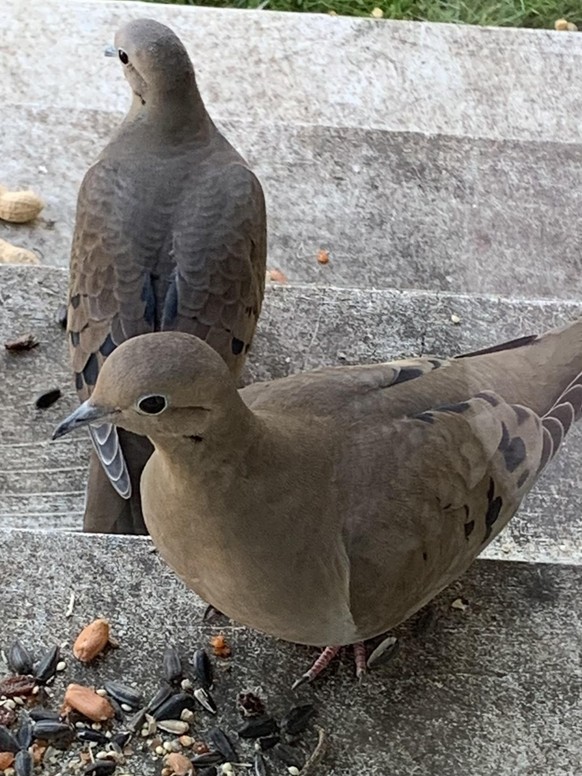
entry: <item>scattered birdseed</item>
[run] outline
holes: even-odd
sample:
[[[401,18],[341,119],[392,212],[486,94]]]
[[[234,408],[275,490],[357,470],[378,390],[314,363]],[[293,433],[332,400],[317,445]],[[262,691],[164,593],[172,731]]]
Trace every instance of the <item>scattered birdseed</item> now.
[[[26,334],[4,343],[6,350],[13,352],[18,352],[27,351],[37,347],[39,343],[32,333]]]
[[[58,388],[53,388],[45,391],[36,397],[34,404],[37,409],[46,409],[50,407],[55,403],[62,397],[62,391]]]

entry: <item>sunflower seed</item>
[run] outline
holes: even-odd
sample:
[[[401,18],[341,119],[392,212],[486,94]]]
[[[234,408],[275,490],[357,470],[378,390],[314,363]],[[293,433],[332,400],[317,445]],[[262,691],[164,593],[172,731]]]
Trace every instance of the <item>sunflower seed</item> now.
[[[121,731],[112,736],[111,743],[116,745],[122,750],[125,748],[131,739],[132,735],[131,731]]]
[[[143,704],[143,695],[137,690],[133,688],[116,681],[105,681],[104,688],[109,696],[123,706],[124,704],[130,707],[130,711],[139,709]]]
[[[189,730],[189,724],[185,721],[174,719],[169,719],[165,720],[157,720],[157,728],[165,732],[177,735],[181,735],[185,733]]]
[[[296,748],[280,742],[273,747],[273,754],[287,766],[294,766],[298,768],[302,767],[305,761],[301,751]]]
[[[77,731],[77,739],[84,742],[95,743],[103,746],[108,743],[108,740],[104,733],[90,729],[85,728]]]
[[[253,770],[254,776],[267,776],[268,772],[266,762],[260,752],[255,752],[253,760]]]
[[[28,717],[22,721],[18,731],[15,736],[21,749],[28,749],[32,743],[32,736],[34,724],[32,720]]]
[[[41,720],[45,720],[60,721],[60,715],[56,712],[52,710],[41,707],[37,707],[30,710],[29,714],[32,720],[36,722]]]
[[[153,716],[156,720],[179,719],[183,710],[188,709],[192,710],[196,706],[193,696],[185,693],[176,693],[163,703],[156,708],[153,712]]]
[[[110,760],[99,760],[95,762],[88,764],[83,772],[86,776],[90,775],[93,776],[111,776],[115,771],[117,766],[116,763]]]
[[[52,742],[56,739],[66,738],[75,735],[75,731],[66,723],[46,719],[35,722],[32,733],[33,738],[47,740]]]
[[[194,667],[197,680],[205,690],[211,689],[213,685],[213,674],[211,661],[207,653],[204,649],[198,649],[194,654]]]
[[[216,767],[215,766],[211,766],[207,768],[198,772],[198,776],[216,776],[218,775],[218,771]]]
[[[217,714],[217,707],[212,697],[205,689],[201,688],[197,688],[194,692],[194,696],[198,702],[202,705],[205,710],[212,714]]]
[[[134,733],[141,727],[145,719],[148,707],[144,707],[136,712],[126,723],[129,730]]]
[[[281,722],[281,727],[283,731],[292,736],[296,735],[304,730],[307,727],[309,720],[315,715],[316,711],[314,704],[303,704],[293,707],[285,716]]]
[[[205,753],[194,756],[191,761],[194,767],[198,767],[208,765],[222,764],[225,760],[224,756],[221,752],[215,751],[211,751]]]
[[[50,407],[57,401],[61,398],[62,394],[61,390],[58,388],[54,388],[43,392],[37,396],[34,403],[37,409],[46,409]]]
[[[16,755],[14,763],[14,768],[16,776],[33,776],[33,762],[31,754],[27,751],[21,749]]]
[[[174,694],[174,690],[167,684],[162,684],[158,690],[149,702],[147,706],[148,709],[153,712],[166,701]]]
[[[372,651],[367,660],[366,664],[368,669],[384,664],[396,656],[400,648],[400,643],[398,639],[394,637],[387,637]]]
[[[268,736],[264,737],[259,737],[255,743],[255,747],[257,751],[267,751],[273,748],[280,740],[280,738],[278,734]]]
[[[239,762],[238,756],[230,740],[225,732],[217,727],[210,730],[207,735],[209,741],[213,744],[214,748],[223,754],[227,762]]]
[[[18,741],[6,727],[0,724],[0,751],[15,753],[18,752],[20,747]]]
[[[13,673],[20,675],[27,675],[32,674],[33,666],[33,659],[30,653],[19,640],[16,640],[9,649],[7,657],[8,666]]]
[[[57,666],[60,660],[60,648],[55,646],[46,651],[41,658],[35,668],[34,675],[36,679],[39,683],[44,684],[51,680],[55,675]]]
[[[270,716],[264,715],[265,716],[251,718],[240,727],[237,732],[240,738],[260,738],[277,733],[278,727],[276,720]]]
[[[169,647],[164,651],[163,662],[163,672],[166,680],[171,683],[179,683],[183,676],[182,662],[179,653],[175,647]]]

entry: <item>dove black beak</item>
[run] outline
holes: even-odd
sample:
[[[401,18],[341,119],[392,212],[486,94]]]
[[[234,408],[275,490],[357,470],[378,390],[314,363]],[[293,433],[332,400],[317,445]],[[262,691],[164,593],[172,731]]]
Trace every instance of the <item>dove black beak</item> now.
[[[53,433],[52,437],[53,441],[79,428],[104,419],[113,414],[114,410],[108,407],[102,407],[91,404],[90,400],[87,400],[78,407],[75,411],[59,424]]]

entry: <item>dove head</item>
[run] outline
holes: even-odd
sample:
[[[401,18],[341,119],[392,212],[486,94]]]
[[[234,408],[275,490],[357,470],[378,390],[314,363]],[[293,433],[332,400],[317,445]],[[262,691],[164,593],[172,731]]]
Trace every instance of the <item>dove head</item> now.
[[[115,49],[123,68],[125,77],[129,83],[136,98],[144,105],[162,100],[173,95],[183,96],[196,87],[193,67],[186,49],[176,34],[168,27],[151,19],[137,19],[128,23],[117,32],[115,38]]]
[[[246,407],[240,398],[228,369],[221,357],[207,344],[193,335],[177,332],[161,332],[142,335],[129,339],[117,348],[103,363],[92,396],[57,427],[52,438],[57,438],[87,424],[113,423],[133,432],[153,439],[165,437],[204,437],[211,427],[218,433],[225,418],[236,423],[236,414]]]

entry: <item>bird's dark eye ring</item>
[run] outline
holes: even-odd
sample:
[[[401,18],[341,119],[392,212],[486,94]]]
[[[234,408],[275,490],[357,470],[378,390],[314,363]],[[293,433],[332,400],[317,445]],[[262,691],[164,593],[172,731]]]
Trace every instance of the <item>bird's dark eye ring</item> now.
[[[118,55],[120,60],[124,65],[128,64],[129,60],[129,58],[126,52],[122,49],[118,49]]]
[[[137,407],[140,412],[144,414],[155,415],[159,414],[165,410],[167,406],[167,401],[165,397],[160,395],[148,395],[140,398],[137,403]]]

